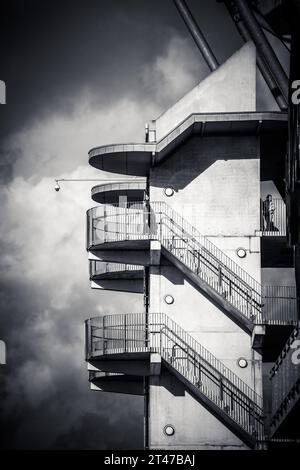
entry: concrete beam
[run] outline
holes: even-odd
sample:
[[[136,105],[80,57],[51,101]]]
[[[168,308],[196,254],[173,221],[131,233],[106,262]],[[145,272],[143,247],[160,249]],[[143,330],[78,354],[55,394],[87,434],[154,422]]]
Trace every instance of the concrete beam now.
[[[161,244],[159,241],[155,240],[151,240],[150,243],[150,264],[153,265],[158,265],[160,264],[161,256]]]
[[[89,361],[87,367],[89,371],[98,371],[107,372],[122,373],[127,375],[140,376],[146,376],[150,375],[150,364],[149,360],[118,360],[114,359],[110,360],[100,360]]]
[[[155,353],[151,353],[153,354],[150,354],[150,375],[160,375],[161,371],[161,358],[160,354]]]
[[[255,325],[252,334],[252,339],[251,337],[252,343],[252,348],[257,351],[261,352],[262,350],[265,337],[266,333],[266,327],[262,325]]]
[[[109,380],[113,378],[110,378],[108,380],[104,379],[96,380],[95,383],[91,382],[90,385],[90,389],[94,391],[99,391],[103,392],[116,393],[136,395],[144,395],[143,384],[143,380],[126,380],[126,377],[122,377],[117,380]]]
[[[129,264],[133,264],[137,265],[146,266],[150,265],[150,251],[145,249],[146,250],[92,250],[88,252],[88,259],[91,260]]]
[[[101,280],[91,281],[91,288],[94,289],[106,290],[117,291],[137,293],[143,294],[143,280],[131,279],[126,280],[124,279],[114,279],[112,280]]]

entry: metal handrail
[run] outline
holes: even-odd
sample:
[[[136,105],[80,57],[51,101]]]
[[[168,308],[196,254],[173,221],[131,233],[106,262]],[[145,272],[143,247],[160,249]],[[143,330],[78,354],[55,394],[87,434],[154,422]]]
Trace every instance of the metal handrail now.
[[[251,435],[262,436],[263,428],[263,422],[262,397],[258,394],[175,322],[164,314],[149,313],[146,318],[146,314],[138,314],[110,315],[91,319],[86,321],[87,349],[87,360],[97,355],[101,355],[136,352],[156,352],[174,369],[179,373],[194,387],[216,405],[247,432]]]
[[[143,267],[139,265],[135,265],[122,263],[118,263],[110,262],[95,260],[90,260],[89,267],[90,279],[96,276],[107,274],[112,273],[110,274],[120,273],[128,271],[134,271],[143,270]]]
[[[170,252],[236,309],[248,320],[256,324],[288,322],[292,323],[297,321],[297,314],[294,301],[290,298],[289,302],[282,301],[280,308],[280,318],[275,318],[272,312],[267,309],[273,304],[265,298],[260,284],[233,260],[166,204],[162,202],[153,202],[150,207],[140,203],[130,203],[126,209],[115,205],[102,205],[88,210],[88,231],[87,248],[103,243],[130,240],[145,240],[158,239],[164,248]],[[290,293],[295,288],[291,287]]]
[[[279,198],[273,198],[269,203],[266,198],[266,200],[262,200],[260,201],[261,215],[260,229],[263,236],[286,236],[286,206],[284,200]]]
[[[289,324],[296,325],[298,320],[297,301],[297,291],[296,286],[262,286],[262,323],[276,324],[281,325],[289,323]]]

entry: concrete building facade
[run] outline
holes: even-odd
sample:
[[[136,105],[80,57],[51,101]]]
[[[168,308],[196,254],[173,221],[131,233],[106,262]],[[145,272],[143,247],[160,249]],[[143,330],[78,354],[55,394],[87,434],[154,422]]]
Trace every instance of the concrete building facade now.
[[[145,142],[141,144],[108,145],[90,150],[90,164],[102,170],[139,177],[139,181],[96,186],[92,191],[92,197],[99,205],[89,211],[87,221],[87,246],[91,268],[90,275],[93,288],[138,292],[144,294],[144,311],[139,314],[121,313],[89,319],[86,323],[86,355],[92,389],[104,391],[145,395],[145,447],[164,449],[252,449],[266,448],[266,438],[271,436],[271,388],[265,378],[297,322],[294,267],[285,240],[284,199],[276,189],[273,176],[264,174],[271,154],[282,156],[287,129],[287,115],[279,112],[257,112],[256,107],[256,50],[251,40],[178,102],[147,127]],[[276,197],[271,226],[263,185],[266,179]]]

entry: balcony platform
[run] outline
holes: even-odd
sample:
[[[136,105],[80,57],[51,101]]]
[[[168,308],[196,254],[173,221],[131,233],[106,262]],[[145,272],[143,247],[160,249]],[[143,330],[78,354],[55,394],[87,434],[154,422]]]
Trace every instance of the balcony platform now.
[[[101,249],[101,245],[97,248],[93,248],[89,250],[88,254],[89,260],[94,261],[106,262],[123,263],[134,264],[142,266],[149,266],[151,257],[149,248],[149,244],[147,248],[132,250],[128,249],[124,250],[120,249]]]
[[[272,132],[285,134],[287,131],[287,114],[279,112],[244,112],[240,113],[215,113],[201,114],[203,113],[192,114],[188,117],[157,143],[144,143],[116,144],[106,145],[94,148],[89,151],[89,163],[94,167],[101,170],[114,173],[141,176],[147,176],[151,167],[158,164],[176,148],[192,135],[210,136],[223,135],[259,135]]]
[[[117,263],[94,261],[90,261],[90,280],[96,281],[99,280],[116,280],[120,279],[125,280],[134,280],[143,279],[144,272],[143,267],[138,265]]]
[[[136,280],[143,279],[143,269],[136,269],[135,271],[127,270],[124,269],[124,271],[122,271],[111,273],[96,274],[90,279],[94,281],[111,280]]]
[[[121,373],[99,372],[90,372],[89,377],[90,386],[91,390],[113,393],[118,393],[136,395],[144,395],[143,377],[127,375]]]
[[[90,261],[90,272],[91,288],[98,289],[136,293],[143,293],[143,286],[144,270],[142,266],[126,264],[95,261]]]
[[[115,204],[119,203],[119,199],[122,195],[126,197],[127,202],[142,202],[144,198],[144,194],[146,189],[146,181],[133,181],[131,182],[125,182],[105,184],[94,186],[91,191],[91,196],[94,201],[101,204]]]
[[[150,240],[146,239],[141,240],[138,239],[134,240],[127,240],[109,241],[105,241],[97,243],[96,240],[93,245],[88,246],[88,251],[99,250],[117,250],[124,251],[129,250],[136,251],[145,250],[149,250],[150,244]]]
[[[124,373],[126,367],[126,375],[137,375],[137,363],[143,364],[142,358],[149,360],[148,375],[161,375],[161,369],[165,367],[178,378],[199,401],[203,405],[241,439],[251,447],[255,446],[256,440],[262,437],[263,422],[262,398],[251,388],[192,337],[177,324],[164,314],[155,313],[139,314],[117,314],[91,318],[86,321],[86,358],[90,370],[103,372],[107,360],[107,367],[105,371],[111,373]],[[234,406],[232,400],[237,397]],[[140,374],[143,369],[139,368]]]
[[[87,360],[93,365],[95,365],[95,361],[99,361],[103,362],[108,361],[109,365],[112,361],[115,363],[118,361],[126,362],[131,361],[137,362],[140,361],[149,360],[151,352],[145,347],[137,347],[135,351],[126,352],[124,349],[119,349],[121,350],[115,349],[116,350],[110,349],[105,352],[101,350],[95,350],[90,352]],[[112,372],[111,365],[109,371]]]

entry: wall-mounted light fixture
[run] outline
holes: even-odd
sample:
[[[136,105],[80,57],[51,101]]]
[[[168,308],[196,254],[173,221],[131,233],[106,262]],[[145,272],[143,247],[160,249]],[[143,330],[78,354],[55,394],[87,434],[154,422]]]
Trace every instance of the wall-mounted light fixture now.
[[[236,253],[239,258],[245,258],[247,254],[246,250],[242,247],[238,247],[240,248],[237,248]]]
[[[164,299],[166,303],[170,305],[171,304],[173,304],[174,300],[173,296],[172,296],[168,294],[166,295],[165,295]]]
[[[175,430],[173,426],[169,424],[164,427],[164,432],[168,437],[169,435],[169,437],[174,435],[175,434]]]
[[[244,358],[242,357],[237,360],[239,361],[237,361],[240,368],[246,368],[248,364],[248,361]]]
[[[173,196],[174,192],[174,189],[171,187],[166,187],[164,190],[164,194],[168,197],[169,197]]]

